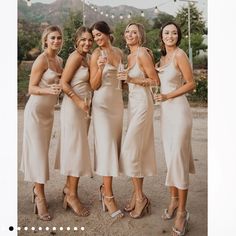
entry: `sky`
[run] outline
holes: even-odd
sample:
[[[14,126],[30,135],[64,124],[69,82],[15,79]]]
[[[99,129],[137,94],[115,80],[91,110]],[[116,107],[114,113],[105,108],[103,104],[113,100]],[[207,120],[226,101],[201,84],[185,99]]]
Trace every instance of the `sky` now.
[[[134,6],[137,8],[143,9],[150,8],[157,6],[160,10],[168,13],[174,15],[181,7],[182,6],[186,6],[186,1],[188,0],[177,0],[175,3],[174,0],[157,0],[159,1],[151,0],[101,0],[86,0],[86,2],[88,2],[92,4],[103,6],[104,5],[114,6],[125,5]],[[203,15],[206,21],[207,19],[207,0],[193,0],[197,2],[198,3],[196,3],[200,11],[203,11]],[[56,1],[54,0],[32,0],[32,3],[39,2],[46,3],[50,3]]]

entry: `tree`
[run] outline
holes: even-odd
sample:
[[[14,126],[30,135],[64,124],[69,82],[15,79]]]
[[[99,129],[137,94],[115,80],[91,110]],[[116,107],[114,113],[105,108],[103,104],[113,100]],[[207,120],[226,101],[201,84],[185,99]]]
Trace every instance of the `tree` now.
[[[200,13],[195,4],[190,4],[190,20],[191,38],[191,42],[193,57],[194,57],[199,54],[201,50],[205,51],[207,48],[207,44],[206,46],[203,42],[204,38],[203,36],[207,31],[206,27],[205,26],[205,22],[203,19],[202,13],[201,11]],[[188,7],[184,7],[178,11],[176,17],[176,23],[180,26],[182,33],[182,39],[180,47],[188,53],[189,48],[188,47]]]
[[[23,60],[27,60],[31,58],[28,58],[27,53],[33,48],[40,48],[41,46],[40,40],[41,38],[41,34],[39,24],[26,22],[25,20],[19,20],[18,25],[18,46],[17,44],[18,50],[18,61],[20,62]]]
[[[81,12],[77,11],[78,12],[70,12],[69,16],[65,23],[63,28],[64,28],[63,32],[64,42],[62,50],[60,54],[63,59],[64,63],[66,61],[69,55],[74,49],[74,39],[75,33],[77,29],[78,28],[83,25],[82,16]]]
[[[174,16],[171,15],[164,12],[159,12],[161,13],[158,13],[157,17],[152,21],[154,21],[153,28],[154,29],[160,29],[163,24],[169,21],[174,21]]]

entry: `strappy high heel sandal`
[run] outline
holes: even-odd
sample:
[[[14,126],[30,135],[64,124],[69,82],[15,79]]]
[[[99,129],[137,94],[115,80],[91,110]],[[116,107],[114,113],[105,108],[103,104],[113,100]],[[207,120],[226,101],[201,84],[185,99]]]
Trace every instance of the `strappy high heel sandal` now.
[[[37,217],[41,220],[46,221],[50,221],[52,218],[48,212],[48,210],[47,203],[45,198],[39,198],[36,194],[34,190],[35,189],[35,185],[33,188],[32,202],[34,203],[34,213],[39,216]]]
[[[105,199],[110,199],[110,202],[113,198],[114,200],[114,196],[106,196],[102,195],[102,208],[104,212],[108,211],[110,216],[113,218],[117,217],[118,218],[123,218],[124,216],[124,215],[119,208],[118,210],[117,210],[113,212],[110,212],[107,206],[108,204],[108,207],[111,203],[112,202],[106,203],[105,204]]]
[[[178,207],[178,202],[177,204],[173,209],[172,213],[170,212],[169,212],[167,208],[163,210],[165,211],[164,212],[162,216],[161,216],[163,220],[169,220],[173,219],[176,215],[176,214]],[[171,197],[171,204],[169,205],[172,205],[172,201],[175,201],[175,203],[177,198],[178,200],[178,197]]]
[[[172,229],[173,233],[173,235],[181,236],[184,236],[188,231],[188,224],[190,217],[190,215],[188,211],[180,212],[177,211],[177,218],[178,216],[181,217],[185,217],[184,221],[184,225],[182,230],[177,229],[177,228],[175,225]]]
[[[127,212],[132,212],[130,211],[134,210],[135,206],[136,196],[134,191],[132,197],[124,208],[124,211]]]
[[[66,194],[63,201],[63,207],[66,211],[68,207],[71,208],[72,211],[78,216],[86,217],[90,215],[90,213],[88,209],[83,206],[78,198],[79,197],[74,196],[72,197],[73,199],[70,204],[68,201],[68,197],[71,197],[67,194]]]
[[[135,206],[134,210],[130,212],[130,216],[135,219],[140,218],[145,214],[145,210],[149,215],[151,212],[151,204],[149,200],[145,195],[142,199],[140,199],[136,198]],[[143,204],[145,200],[145,202],[146,202],[142,208],[138,209],[138,213],[136,208],[138,208],[142,202]],[[135,214],[136,213],[138,214]]]

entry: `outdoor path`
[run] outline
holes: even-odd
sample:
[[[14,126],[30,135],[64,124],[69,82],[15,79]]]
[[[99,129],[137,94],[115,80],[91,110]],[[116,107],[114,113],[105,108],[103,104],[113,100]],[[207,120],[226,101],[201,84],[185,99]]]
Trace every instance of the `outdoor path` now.
[[[154,236],[171,235],[171,228],[173,224],[173,220],[169,221],[162,221],[161,216],[163,210],[167,205],[169,196],[168,191],[164,184],[165,180],[166,168],[160,138],[160,128],[159,110],[157,107],[154,114],[155,143],[158,168],[158,177],[145,177],[144,186],[144,190],[151,202],[152,210],[151,215],[146,215],[140,219],[132,219],[126,214],[124,219],[115,221],[106,213],[102,212],[100,201],[98,199],[98,189],[102,180],[100,176],[95,176],[92,178],[83,177],[80,181],[79,188],[79,196],[82,202],[90,209],[91,213],[89,217],[78,217],[70,210],[65,211],[62,207],[62,191],[65,181],[65,177],[60,175],[59,171],[53,169],[54,161],[53,157],[55,152],[55,140],[58,134],[59,115],[59,111],[55,112],[55,120],[50,151],[50,179],[46,186],[46,193],[49,206],[49,210],[53,215],[53,220],[49,222],[45,222],[37,220],[37,216],[33,214],[33,205],[31,201],[32,183],[24,182],[23,175],[19,170],[18,179],[18,226],[22,228],[17,235],[23,236],[28,235],[43,236],[56,235],[60,236],[69,235],[94,236]],[[195,236],[207,236],[207,107],[192,107],[193,117],[193,122],[192,145],[196,170],[196,174],[190,176],[190,187],[187,207],[190,213],[190,232],[186,235]],[[114,178],[113,187],[118,205],[122,208],[126,202],[130,197],[132,189],[131,179],[127,177]],[[18,110],[18,161],[20,165],[22,145],[23,115],[23,110]],[[126,110],[125,108],[124,123],[124,127],[126,127]],[[88,135],[91,141],[92,126]],[[23,230],[27,225],[28,231]],[[63,227],[63,231],[60,231],[59,227]],[[77,227],[78,231],[74,231],[74,227]],[[43,230],[37,230],[41,226]],[[49,226],[49,230],[44,229]],[[33,226],[36,230],[32,231]],[[55,226],[56,230],[52,231]],[[70,230],[66,229],[70,226]]]

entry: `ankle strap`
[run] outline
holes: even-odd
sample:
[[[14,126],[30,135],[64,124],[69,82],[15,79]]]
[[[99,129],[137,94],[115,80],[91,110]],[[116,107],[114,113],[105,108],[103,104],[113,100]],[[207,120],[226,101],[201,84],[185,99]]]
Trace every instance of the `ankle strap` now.
[[[110,199],[114,198],[114,196],[104,196],[105,198]]]

